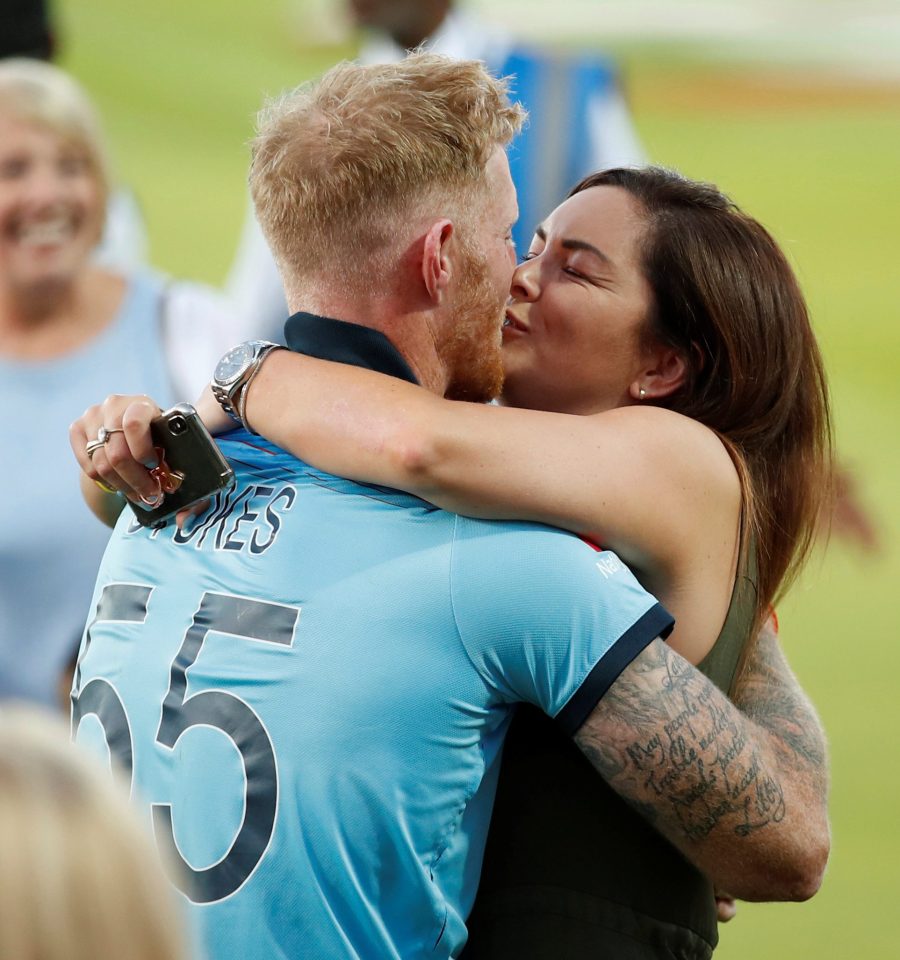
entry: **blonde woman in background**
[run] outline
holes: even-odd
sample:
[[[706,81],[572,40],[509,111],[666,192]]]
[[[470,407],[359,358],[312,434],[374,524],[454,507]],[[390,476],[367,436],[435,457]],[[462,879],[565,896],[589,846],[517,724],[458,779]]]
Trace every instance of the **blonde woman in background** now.
[[[138,824],[121,784],[70,743],[64,725],[30,708],[10,707],[0,710],[0,956],[6,960],[187,960],[188,954],[174,894],[162,870],[155,844]]]
[[[68,426],[100,393],[156,391],[164,404],[197,394],[217,357],[234,339],[237,331],[223,297],[197,283],[175,282],[145,268],[125,274],[95,263],[93,253],[103,230],[111,179],[98,118],[84,92],[63,70],[37,61],[12,59],[0,62],[0,404],[6,413],[0,435],[3,448],[26,458],[17,468],[0,471],[0,696],[55,703],[59,676],[80,639],[99,562],[109,531],[92,517],[78,495],[75,470],[67,452]]]

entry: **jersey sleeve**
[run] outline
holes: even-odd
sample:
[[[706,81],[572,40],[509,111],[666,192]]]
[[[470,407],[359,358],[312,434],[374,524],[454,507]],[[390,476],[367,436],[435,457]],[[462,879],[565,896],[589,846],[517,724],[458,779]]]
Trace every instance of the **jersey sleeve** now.
[[[458,519],[451,568],[451,593],[457,628],[468,657],[500,702],[531,702],[552,717],[570,734],[577,730],[622,671],[655,637],[668,635],[675,621],[656,599],[642,588],[628,568],[611,551],[600,551],[574,536],[531,524],[495,524]]]

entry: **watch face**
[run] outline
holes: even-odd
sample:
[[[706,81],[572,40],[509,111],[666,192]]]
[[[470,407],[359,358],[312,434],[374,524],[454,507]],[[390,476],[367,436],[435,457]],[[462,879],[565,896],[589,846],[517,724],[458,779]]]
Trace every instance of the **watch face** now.
[[[245,342],[240,344],[226,352],[220,360],[215,371],[214,378],[217,382],[226,384],[238,377],[253,357],[253,345]]]

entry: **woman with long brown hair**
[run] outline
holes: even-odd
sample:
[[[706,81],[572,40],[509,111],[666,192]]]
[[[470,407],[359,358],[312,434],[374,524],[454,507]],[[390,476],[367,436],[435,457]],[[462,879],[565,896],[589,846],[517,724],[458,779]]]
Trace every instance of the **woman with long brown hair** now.
[[[715,189],[658,168],[609,170],[584,179],[538,228],[530,250],[515,272],[503,330],[504,390],[501,408],[443,400],[409,383],[283,351],[271,352],[241,402],[251,428],[320,468],[361,481],[404,489],[449,510],[481,517],[531,519],[569,529],[616,551],[677,617],[671,645],[732,693],[741,659],[753,656],[753,637],[809,552],[829,484],[831,448],[827,391],[822,363],[801,292],[786,258],[766,230]],[[708,882],[600,781],[571,744],[546,721],[523,708],[508,738],[481,890],[471,922],[470,955],[496,957],[629,956],[706,956],[715,944],[715,904]],[[152,495],[152,482],[139,470],[120,474],[101,458],[103,480],[123,489]],[[95,409],[72,439],[77,452],[99,427],[132,415],[118,408]],[[824,778],[817,728],[810,731],[809,764]],[[221,427],[223,414],[206,398],[203,417]]]
[[[484,517],[532,519],[572,530],[614,549],[672,609],[678,621],[674,645],[696,662],[718,637],[738,569],[754,558],[759,569],[752,618],[758,627],[808,555],[830,486],[831,436],[827,384],[805,302],[791,267],[770,234],[714,188],[657,168],[611,170],[586,177],[538,229],[531,249],[516,271],[503,329],[505,381],[501,408],[442,400],[408,385],[350,368],[284,352],[267,360],[246,399],[246,415],[254,430],[316,465],[339,474],[405,489],[448,509]],[[220,412],[210,405],[206,417],[225,425]]]

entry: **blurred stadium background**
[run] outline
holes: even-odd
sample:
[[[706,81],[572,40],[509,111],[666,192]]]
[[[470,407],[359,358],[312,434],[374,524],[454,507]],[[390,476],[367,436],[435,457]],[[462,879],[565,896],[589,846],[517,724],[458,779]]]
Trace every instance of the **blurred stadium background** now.
[[[897,803],[900,768],[894,756],[900,730],[897,688],[900,647],[894,634],[900,612],[900,503],[900,376],[900,1],[892,0],[483,0],[471,4],[488,16],[545,42],[598,45],[618,56],[640,132],[652,160],[717,183],[770,228],[792,256],[813,310],[831,376],[840,451],[858,476],[861,497],[876,519],[882,549],[870,556],[838,539],[812,567],[780,611],[783,637],[792,662],[823,714],[832,744],[834,853],[823,889],[809,904],[742,906],[735,922],[723,928],[719,958],[734,960],[761,956],[793,958],[897,957],[897,936],[891,919],[899,893]],[[117,0],[57,0],[62,62],[84,82],[102,109],[120,179],[133,186],[147,214],[154,263],[176,274],[221,282],[229,265],[245,208],[246,141],[261,97],[312,76],[355,49],[334,0],[171,0],[126,5]]]

